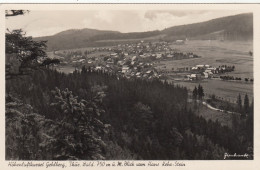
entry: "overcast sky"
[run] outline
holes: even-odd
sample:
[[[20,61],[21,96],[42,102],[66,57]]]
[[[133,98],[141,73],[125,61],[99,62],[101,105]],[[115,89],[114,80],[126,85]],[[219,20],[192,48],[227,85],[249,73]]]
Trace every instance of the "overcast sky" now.
[[[144,31],[161,30],[173,26],[193,23],[205,21],[212,19],[221,17],[226,16],[239,14],[245,12],[237,11],[185,11],[181,10],[163,11],[157,11],[153,10],[147,11],[148,10],[139,11],[141,10],[135,11],[134,10],[128,11],[124,10],[120,11],[98,11],[93,11],[30,11],[30,13],[22,16],[10,17],[6,18],[6,28],[9,28],[10,30],[22,28],[28,35],[35,37],[43,36],[52,35],[65,30],[70,29],[76,29],[89,28],[103,30],[110,30],[124,32],[140,32]]]

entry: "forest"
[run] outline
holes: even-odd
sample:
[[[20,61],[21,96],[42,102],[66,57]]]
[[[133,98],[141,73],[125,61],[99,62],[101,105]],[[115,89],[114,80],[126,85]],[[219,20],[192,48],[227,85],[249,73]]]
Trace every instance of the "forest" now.
[[[155,80],[151,81],[119,79],[114,75],[109,75],[105,73],[91,72],[84,68],[80,73],[76,71],[70,75],[47,69],[34,71],[32,75],[6,81],[6,155],[6,159],[96,159],[143,159],[148,160],[197,159],[223,159],[223,153],[252,153],[253,131],[252,112],[247,118],[239,119],[234,117],[234,124],[232,129],[221,126],[219,122],[206,121],[203,117],[197,117],[187,103],[187,88]],[[52,149],[52,153],[47,152]]]
[[[202,117],[198,117],[195,113],[200,106],[200,102],[195,102],[196,108],[188,102],[188,92],[187,88],[156,79],[152,80],[128,79],[100,71],[94,71],[83,66],[80,72],[76,70],[71,74],[65,74],[49,68],[48,65],[57,64],[57,61],[52,61],[45,56],[46,42],[42,41],[35,41],[31,38],[24,35],[21,30],[6,32],[6,81],[5,104],[6,111],[5,116],[5,160],[219,160],[224,159],[224,153],[248,154],[250,156],[242,159],[253,159],[253,103],[247,106],[248,113],[244,117],[233,116],[232,127],[223,126],[217,121],[206,120]],[[202,87],[199,87],[199,94]]]

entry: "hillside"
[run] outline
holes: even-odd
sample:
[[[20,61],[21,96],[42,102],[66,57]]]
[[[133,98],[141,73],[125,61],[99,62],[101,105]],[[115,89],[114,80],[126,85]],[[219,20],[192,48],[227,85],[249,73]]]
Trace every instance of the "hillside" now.
[[[47,46],[48,44],[48,50],[53,51],[51,50],[63,49],[67,49],[81,47],[85,47],[85,45],[88,45],[89,40],[90,42],[90,37],[106,34],[115,34],[120,32],[113,31],[109,31],[90,29],[84,28],[86,29],[73,29],[64,31],[56,34],[52,36],[38,37],[34,39],[37,40],[46,40],[48,41]]]
[[[234,159],[253,159],[252,154],[253,128],[252,123],[253,111],[249,113],[249,118],[242,121],[234,116],[232,122],[233,128],[221,125],[219,121],[206,120],[196,115],[197,110],[187,102],[188,92],[186,88],[157,80],[150,81],[134,79],[130,80],[99,72],[91,71],[83,67],[81,72],[76,71],[72,74],[68,75],[51,70],[40,70],[33,72],[31,76],[20,79],[11,79],[6,82],[6,153],[6,160],[99,160],[103,159],[108,160],[223,160],[224,153],[249,153],[249,158],[230,158]],[[201,107],[196,102],[196,107]]]
[[[167,34],[169,38],[170,37],[185,38],[183,37],[193,39],[210,39],[208,38],[215,39],[236,40],[245,40],[252,39],[253,35],[253,14],[241,14],[239,15],[231,16],[220,18],[214,19],[206,22],[177,26],[166,29],[160,32]]]
[[[74,29],[61,32],[52,36],[40,37],[34,39],[37,40],[47,40],[48,50],[49,51],[64,49],[69,49],[86,47],[97,46],[103,46],[114,45],[118,43],[124,42],[131,39],[131,42],[135,42],[138,40],[150,38],[151,39],[163,39],[167,41],[172,41],[178,39],[208,39],[241,40],[252,40],[253,36],[253,14],[240,14],[238,15],[219,18],[204,22],[185,25],[171,27],[160,31],[139,32],[129,33],[122,33],[115,31],[107,31],[91,29]]]

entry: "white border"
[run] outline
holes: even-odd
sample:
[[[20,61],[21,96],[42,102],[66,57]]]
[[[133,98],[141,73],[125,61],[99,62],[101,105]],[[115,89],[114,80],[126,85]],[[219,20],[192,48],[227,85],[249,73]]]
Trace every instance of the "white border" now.
[[[256,170],[260,168],[258,161],[259,161],[259,144],[258,139],[260,139],[259,129],[260,129],[259,115],[258,111],[260,108],[259,104],[260,102],[259,96],[259,92],[258,88],[260,79],[258,79],[260,63],[259,55],[259,51],[258,47],[260,46],[260,4],[2,4],[0,7],[0,23],[5,23],[5,19],[4,12],[5,9],[17,9],[40,10],[84,10],[88,9],[95,10],[107,9],[114,10],[124,10],[153,9],[157,9],[164,10],[168,9],[203,10],[248,10],[248,9],[252,10],[254,18],[254,81],[254,96],[255,103],[254,122],[254,160],[232,161],[219,160],[213,161],[179,161],[185,163],[187,167],[159,167],[162,168],[174,170],[181,169],[193,169],[204,170],[213,169],[220,170],[224,169],[233,170],[242,170],[247,169],[252,170]],[[0,126],[1,126],[0,131],[2,135],[0,141],[0,165],[1,169],[12,169],[7,166],[9,161],[5,161],[5,110],[4,106],[5,96],[5,63],[4,59],[5,53],[4,54],[5,30],[5,24],[0,24],[0,54],[2,62],[1,61],[0,74],[1,79],[0,84],[0,93],[2,97],[0,99],[0,107],[1,111]],[[158,169],[158,167],[148,167],[144,168],[140,167],[113,167],[113,169],[154,169],[154,168]],[[101,167],[88,167],[94,169],[104,169]],[[89,169],[86,167],[81,167],[80,169]],[[62,169],[60,168],[47,168],[50,169]],[[30,168],[33,169],[43,169],[41,168]],[[148,160],[143,162],[149,162]],[[22,169],[22,168],[17,168],[15,169]],[[29,168],[23,168],[24,170]],[[66,169],[72,169],[71,167]]]

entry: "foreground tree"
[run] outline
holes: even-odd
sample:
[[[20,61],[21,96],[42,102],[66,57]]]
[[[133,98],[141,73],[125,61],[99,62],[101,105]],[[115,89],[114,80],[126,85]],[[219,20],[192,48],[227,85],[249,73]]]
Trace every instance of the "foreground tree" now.
[[[45,51],[47,46],[46,45],[46,41],[36,41],[31,37],[26,36],[26,34],[20,29],[10,31],[8,28],[5,34],[5,38],[6,64],[6,79],[9,79],[14,77],[15,76],[26,75],[30,74],[33,69],[37,69],[41,66],[46,66],[51,64],[55,64],[59,63],[59,61],[48,58]],[[15,16],[20,15],[24,15],[24,14],[29,12],[30,11],[20,10],[7,10],[5,13],[6,18]]]
[[[29,13],[29,11],[27,10],[6,10],[5,13],[6,18],[7,17],[11,17],[20,15],[24,15],[25,13]]]
[[[67,89],[64,91],[62,91],[57,88],[52,92],[55,96],[56,102],[50,105],[55,106],[57,112],[63,112],[64,118],[60,122],[57,129],[58,133],[54,136],[54,140],[50,140],[48,144],[52,146],[53,151],[56,152],[54,159],[60,159],[64,160],[71,159],[86,159],[84,160],[94,159],[96,160],[105,159],[102,155],[102,148],[106,145],[101,139],[101,135],[106,132],[106,128],[110,125],[104,124],[97,118],[100,114],[105,112],[98,107],[98,102],[100,102],[104,96],[104,94],[100,92],[94,97],[93,101],[89,101],[83,100],[78,101],[77,97],[73,96],[72,92]]]
[[[82,100],[78,101],[76,96],[75,98],[70,90],[60,91],[58,88],[53,92],[55,97],[56,102],[52,103],[53,109],[57,112],[62,112],[63,118],[58,118],[57,120],[47,119],[43,116],[34,112],[33,106],[24,103],[19,99],[11,95],[6,95],[6,159],[9,160],[71,160],[71,159],[98,160],[105,159],[103,151],[105,144],[101,138],[103,134],[107,133],[108,124],[103,124],[98,118],[103,111],[97,107],[99,101],[103,99],[103,94],[99,93],[94,97],[93,101],[87,100]]]

